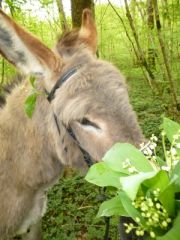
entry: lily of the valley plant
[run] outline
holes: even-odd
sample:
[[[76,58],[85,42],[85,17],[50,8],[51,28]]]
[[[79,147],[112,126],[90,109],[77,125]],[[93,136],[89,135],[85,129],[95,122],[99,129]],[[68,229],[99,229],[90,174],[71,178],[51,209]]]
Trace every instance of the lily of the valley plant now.
[[[175,240],[179,240],[180,212],[180,125],[177,123],[167,118],[163,119],[162,144],[164,152],[163,159],[156,155],[156,148],[158,140],[156,136],[152,136],[148,144],[143,144],[140,151],[130,144],[125,144],[117,143],[106,153],[101,162],[93,165],[89,170],[85,179],[89,182],[101,187],[110,187],[113,191],[114,197],[106,201],[101,204],[97,215],[98,217],[107,216],[130,216],[136,223],[125,224],[127,234],[134,230],[137,236],[144,236],[148,239],[167,240],[171,239]]]

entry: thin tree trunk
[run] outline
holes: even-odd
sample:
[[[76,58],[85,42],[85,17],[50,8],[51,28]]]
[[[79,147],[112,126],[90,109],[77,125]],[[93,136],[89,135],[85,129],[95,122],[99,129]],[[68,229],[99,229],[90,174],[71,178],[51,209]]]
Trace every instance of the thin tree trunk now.
[[[147,19],[148,35],[148,63],[151,68],[155,68],[155,50],[153,46],[152,45],[152,32],[154,28],[154,13],[153,0],[147,0]]]
[[[115,8],[114,7],[110,1],[111,0],[108,0],[108,2],[116,14],[120,20],[125,31],[127,37],[131,44],[136,57],[139,62],[141,59],[139,55],[138,51],[135,46],[128,32],[125,24],[122,18]],[[147,81],[149,84],[152,90],[153,90],[152,81],[149,75],[146,70],[145,70],[143,65],[140,65],[141,68],[144,76]]]
[[[64,9],[63,5],[62,0],[56,0],[57,5],[59,13],[60,22],[61,26],[61,28],[63,31],[68,30],[68,26],[65,13],[64,10]]]
[[[178,103],[175,89],[173,79],[171,70],[170,65],[168,59],[168,54],[166,49],[165,46],[162,35],[161,30],[161,25],[160,21],[158,5],[157,0],[153,0],[154,5],[155,17],[156,25],[158,36],[158,38],[161,50],[163,57],[165,67],[167,74],[167,79],[169,83],[170,87],[170,92],[172,97],[172,101],[176,108],[177,110],[178,106]]]
[[[134,1],[135,3],[139,13],[140,13],[141,19],[142,19],[142,23],[145,23],[145,14],[142,8],[139,4],[140,3],[135,0]]]
[[[91,9],[91,10],[94,16],[95,11],[94,8],[94,1],[92,0],[71,0],[71,7],[72,23],[73,27],[78,28],[81,26],[81,18],[83,10],[83,9],[87,8]]]
[[[134,24],[129,8],[127,0],[124,0],[126,11],[126,15],[129,21],[130,26],[136,43],[138,52],[141,60],[141,63],[145,68],[149,76],[149,78],[151,82],[152,86],[153,84],[154,86],[158,91],[160,95],[161,95],[161,94],[158,84],[156,82],[155,77],[148,64],[142,49],[141,48],[139,40]]]
[[[169,13],[168,2],[167,0],[164,0],[164,8],[165,14],[167,21],[169,29],[171,26],[171,18]]]

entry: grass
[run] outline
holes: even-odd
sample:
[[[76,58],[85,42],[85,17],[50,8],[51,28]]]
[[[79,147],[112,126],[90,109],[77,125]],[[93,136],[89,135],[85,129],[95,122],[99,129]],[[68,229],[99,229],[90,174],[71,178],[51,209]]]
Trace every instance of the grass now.
[[[60,179],[58,184],[51,189],[48,194],[48,207],[47,212],[43,220],[44,238],[46,240],[60,240],[91,239],[102,240],[105,231],[105,227],[103,219],[99,219],[95,217],[97,213],[100,200],[100,196],[99,189],[89,184],[80,176],[74,173],[72,177]],[[111,235],[113,235],[113,239],[117,239],[117,223],[112,225],[111,230]]]

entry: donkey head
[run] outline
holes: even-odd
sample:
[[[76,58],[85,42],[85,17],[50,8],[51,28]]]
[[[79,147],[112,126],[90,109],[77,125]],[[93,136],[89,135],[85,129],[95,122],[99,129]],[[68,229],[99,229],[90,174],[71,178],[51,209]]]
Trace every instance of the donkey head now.
[[[137,146],[143,141],[143,137],[137,122],[136,117],[129,102],[127,88],[125,84],[124,78],[116,68],[107,62],[98,60],[95,57],[97,46],[97,35],[96,26],[91,13],[89,9],[84,9],[82,16],[82,24],[79,31],[75,30],[64,34],[59,40],[57,44],[57,52],[63,57],[66,68],[70,69],[77,66],[78,70],[56,91],[54,100],[52,104],[54,111],[60,120],[64,123],[66,127],[70,126],[82,148],[88,152],[94,160],[99,160],[108,149],[117,141],[131,143]]]
[[[51,100],[52,111],[56,117],[56,122],[60,128],[60,132],[64,134],[65,138],[66,150],[73,145],[73,151],[72,156],[69,156],[70,159],[74,157],[75,153],[79,151],[79,145],[90,155],[93,160],[100,160],[104,153],[117,141],[131,143],[137,146],[142,142],[143,138],[134,113],[129,102],[127,89],[124,80],[124,78],[116,68],[110,64],[104,61],[98,60],[94,57],[97,46],[97,33],[95,24],[90,11],[86,9],[83,11],[82,20],[82,25],[79,31],[72,31],[63,35],[57,44],[57,49],[56,54],[37,39],[20,27],[0,10],[0,51],[5,57],[25,74],[33,74],[42,82],[45,89],[50,92],[57,81],[62,80],[65,76],[65,81],[53,91],[53,97]],[[71,128],[79,144],[76,144],[66,129]],[[76,70],[71,74],[72,68]],[[58,144],[57,148],[62,147]],[[66,159],[62,161],[65,163]]]

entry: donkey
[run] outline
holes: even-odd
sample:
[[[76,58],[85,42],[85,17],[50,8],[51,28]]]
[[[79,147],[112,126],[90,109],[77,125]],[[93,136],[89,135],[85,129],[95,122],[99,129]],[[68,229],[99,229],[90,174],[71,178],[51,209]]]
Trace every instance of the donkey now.
[[[136,116],[129,102],[127,89],[124,78],[116,68],[107,62],[96,59],[95,55],[97,46],[97,33],[95,24],[90,10],[84,9],[82,17],[82,24],[80,30],[72,31],[62,36],[58,42],[55,50],[51,50],[35,37],[21,27],[2,11],[0,11],[0,53],[12,64],[23,73],[23,80],[18,83],[7,96],[0,110],[0,240],[12,239],[16,234],[20,234],[24,240],[38,240],[42,239],[40,222],[46,208],[46,192],[57,180],[63,171],[64,166],[70,166],[86,172],[87,166],[83,152],[88,154],[92,162],[99,161],[107,150],[117,141],[131,143],[138,147],[143,140],[143,136],[139,127]],[[36,78],[36,89],[43,93],[37,99],[35,111],[31,119],[27,117],[24,111],[24,101],[32,91],[32,87],[27,79],[30,74]],[[46,93],[50,93],[47,100]]]

